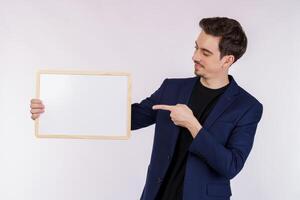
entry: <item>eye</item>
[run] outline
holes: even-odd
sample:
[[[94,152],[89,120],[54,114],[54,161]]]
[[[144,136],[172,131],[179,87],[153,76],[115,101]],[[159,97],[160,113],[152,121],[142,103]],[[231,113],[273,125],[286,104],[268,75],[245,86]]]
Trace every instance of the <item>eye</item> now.
[[[207,57],[208,56],[210,55],[208,54],[204,52],[203,51],[203,55]]]

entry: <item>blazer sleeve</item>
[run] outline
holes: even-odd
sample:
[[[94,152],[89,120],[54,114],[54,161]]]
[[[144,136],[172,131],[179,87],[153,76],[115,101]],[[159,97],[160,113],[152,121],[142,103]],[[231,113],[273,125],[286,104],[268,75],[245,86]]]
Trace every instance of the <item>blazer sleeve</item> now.
[[[131,130],[134,130],[149,126],[155,123],[156,119],[157,110],[153,110],[152,107],[154,105],[159,104],[160,101],[163,93],[166,86],[167,79],[165,79],[159,88],[149,97],[143,100],[139,103],[135,103],[131,104]]]
[[[230,179],[231,179],[237,175],[243,167],[246,160],[252,148],[255,134],[258,123],[261,118],[263,110],[263,106],[259,103],[254,103],[248,110],[241,118],[237,123],[236,127],[233,130],[230,137],[225,145],[218,143],[210,132],[204,128],[202,128],[194,139],[192,143],[189,148],[189,151],[195,154],[200,158],[204,160],[207,164],[220,174]]]

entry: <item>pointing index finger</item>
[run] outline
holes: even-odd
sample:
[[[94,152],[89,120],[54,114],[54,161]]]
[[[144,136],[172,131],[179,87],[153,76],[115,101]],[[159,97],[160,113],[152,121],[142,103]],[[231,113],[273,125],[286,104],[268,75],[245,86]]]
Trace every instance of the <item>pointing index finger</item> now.
[[[155,110],[159,109],[164,110],[172,111],[172,110],[174,106],[170,105],[154,105],[152,108]]]

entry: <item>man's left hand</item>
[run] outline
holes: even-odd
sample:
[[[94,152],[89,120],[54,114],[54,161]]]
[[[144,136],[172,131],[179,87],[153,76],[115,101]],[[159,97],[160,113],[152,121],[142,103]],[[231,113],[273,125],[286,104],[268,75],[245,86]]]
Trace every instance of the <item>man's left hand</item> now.
[[[200,130],[201,130],[202,126],[193,114],[192,110],[187,106],[184,104],[177,104],[175,105],[154,105],[152,108],[155,110],[159,109],[166,110],[171,112],[170,115],[171,119],[174,123],[176,125],[181,126],[187,128],[190,132],[194,139]]]

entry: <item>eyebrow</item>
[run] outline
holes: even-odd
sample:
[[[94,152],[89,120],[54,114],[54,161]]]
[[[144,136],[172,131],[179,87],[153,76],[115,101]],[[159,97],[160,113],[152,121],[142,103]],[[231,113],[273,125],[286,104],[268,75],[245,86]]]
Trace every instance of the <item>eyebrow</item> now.
[[[205,48],[200,48],[201,50],[211,54],[214,55],[212,54],[214,53],[209,50]],[[195,40],[196,47],[200,47],[199,46]]]

